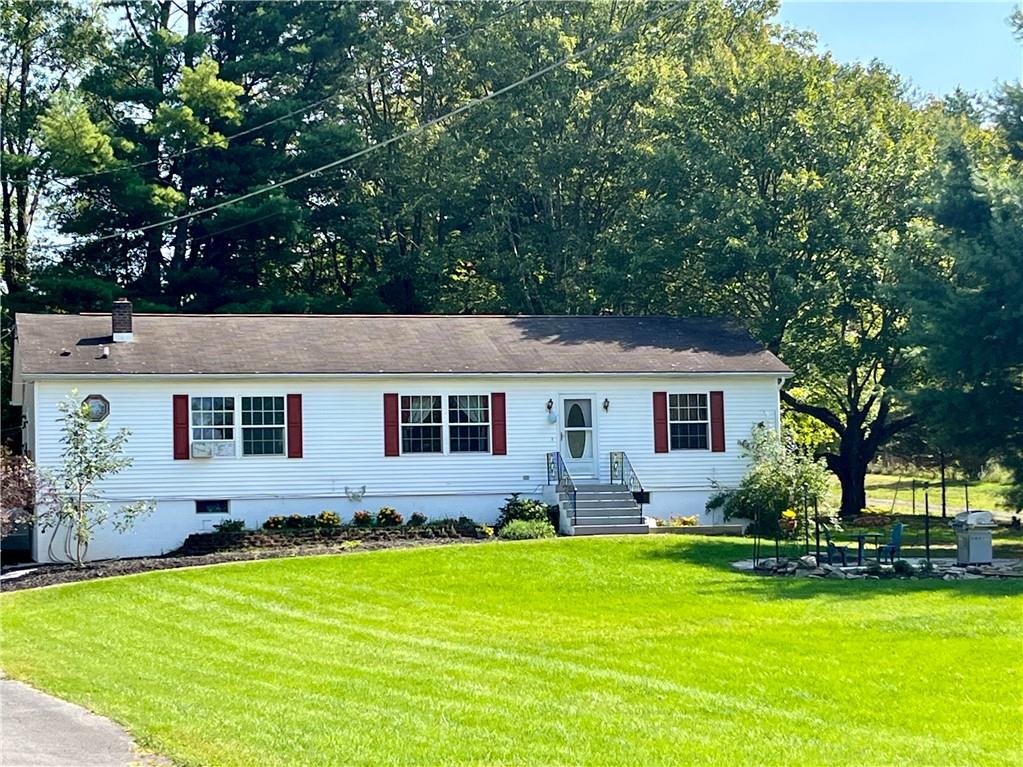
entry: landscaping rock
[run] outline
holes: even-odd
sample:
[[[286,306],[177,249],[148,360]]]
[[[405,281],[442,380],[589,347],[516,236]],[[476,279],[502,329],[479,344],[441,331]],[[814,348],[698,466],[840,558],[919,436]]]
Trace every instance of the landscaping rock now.
[[[814,569],[818,567],[817,558],[813,555],[803,555],[797,562],[797,566],[804,569]]]

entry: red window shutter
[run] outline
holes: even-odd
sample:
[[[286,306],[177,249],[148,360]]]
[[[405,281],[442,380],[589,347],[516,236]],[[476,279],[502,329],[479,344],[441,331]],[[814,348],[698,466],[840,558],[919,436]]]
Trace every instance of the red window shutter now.
[[[390,457],[399,456],[399,406],[398,393],[384,393],[384,455]]]
[[[287,458],[303,458],[303,427],[302,394],[288,394],[286,406],[287,441]]]
[[[173,395],[173,459],[178,460],[189,460],[189,412],[188,395]]]
[[[493,455],[507,455],[506,434],[506,397],[505,393],[491,393],[490,398],[492,433],[492,447],[491,451]]]
[[[725,435],[724,426],[723,395],[723,391],[711,391],[709,396],[710,412],[711,446],[712,452],[725,452]]]
[[[654,450],[657,453],[667,453],[669,449],[668,432],[667,392],[653,392],[653,399]]]

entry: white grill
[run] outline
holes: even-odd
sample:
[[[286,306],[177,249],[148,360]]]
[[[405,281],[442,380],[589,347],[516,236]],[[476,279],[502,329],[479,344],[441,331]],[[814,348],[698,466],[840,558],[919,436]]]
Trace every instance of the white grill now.
[[[957,563],[961,565],[990,564],[993,558],[992,545],[992,529],[996,527],[991,512],[987,511],[960,512],[955,516],[951,524],[956,533],[957,543]]]

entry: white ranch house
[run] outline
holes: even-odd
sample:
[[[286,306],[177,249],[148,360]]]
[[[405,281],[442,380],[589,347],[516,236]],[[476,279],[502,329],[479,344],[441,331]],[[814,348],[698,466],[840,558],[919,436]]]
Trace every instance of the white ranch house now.
[[[563,533],[646,532],[645,516],[695,515],[713,524],[703,507],[716,486],[736,484],[747,468],[738,446],[757,423],[780,424],[779,389],[791,371],[732,322],[716,318],[586,316],[133,315],[130,302],[118,300],[111,314],[51,315],[19,314],[16,319],[13,402],[23,407],[24,449],[41,467],[57,464],[61,451],[57,403],[75,389],[112,431],[127,426],[133,466],[103,483],[98,495],[116,504],[151,498],[156,510],[125,535],[103,529],[88,550],[92,558],[152,555],[175,549],[191,533],[205,531],[226,517],[258,526],[271,515],[334,510],[345,519],[360,509],[395,506],[406,518],[416,510],[434,518],[464,516],[491,523],[509,493],[561,501]],[[46,538],[38,530],[32,536],[34,558],[46,560]]]

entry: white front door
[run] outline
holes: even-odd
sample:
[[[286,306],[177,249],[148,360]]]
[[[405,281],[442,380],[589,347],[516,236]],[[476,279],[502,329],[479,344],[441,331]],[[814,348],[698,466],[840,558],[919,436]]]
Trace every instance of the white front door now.
[[[565,464],[573,478],[595,478],[597,474],[594,419],[593,414],[592,399],[579,397],[562,397],[560,451]]]

